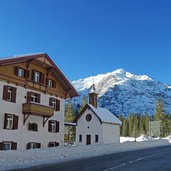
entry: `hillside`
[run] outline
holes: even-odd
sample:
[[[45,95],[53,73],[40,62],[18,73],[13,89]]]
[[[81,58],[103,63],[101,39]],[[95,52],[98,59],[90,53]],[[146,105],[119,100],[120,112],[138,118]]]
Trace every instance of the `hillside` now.
[[[82,101],[82,97],[85,96],[88,100],[88,94],[94,81],[96,88],[99,94],[98,102],[99,106],[104,107],[108,109],[113,113],[117,115],[122,114],[124,117],[131,113],[136,113],[143,114],[147,113],[153,116],[154,112],[155,106],[158,96],[162,98],[165,104],[165,108],[167,113],[171,113],[171,88],[167,85],[153,79],[146,75],[136,75],[126,71],[122,69],[119,69],[105,74],[100,74],[96,76],[77,80],[72,82],[74,86],[79,93],[79,97],[73,99],[76,108],[80,108],[79,107]]]

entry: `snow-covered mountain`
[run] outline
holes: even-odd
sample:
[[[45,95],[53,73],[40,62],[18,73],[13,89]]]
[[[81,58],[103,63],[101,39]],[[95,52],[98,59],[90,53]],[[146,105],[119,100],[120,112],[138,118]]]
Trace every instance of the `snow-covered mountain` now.
[[[79,93],[79,97],[72,99],[76,107],[79,107],[82,101],[83,96],[86,96],[88,100],[88,94],[94,81],[96,89],[99,94],[98,105],[104,107],[108,109],[113,113],[117,115],[122,114],[124,117],[131,113],[136,113],[143,114],[147,113],[153,116],[154,112],[156,103],[158,97],[160,96],[165,104],[165,108],[167,113],[171,113],[171,88],[167,85],[153,79],[146,75],[135,75],[131,73],[127,72],[122,69],[119,69],[105,74],[101,74],[93,77],[93,76],[84,79],[80,79],[72,82],[74,86]]]

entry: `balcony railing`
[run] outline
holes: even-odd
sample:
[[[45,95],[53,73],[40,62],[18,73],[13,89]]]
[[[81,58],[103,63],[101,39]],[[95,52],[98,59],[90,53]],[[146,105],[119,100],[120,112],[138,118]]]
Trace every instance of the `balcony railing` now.
[[[34,103],[24,103],[23,106],[23,114],[27,114],[39,116],[45,117],[49,117],[53,116],[54,112],[54,111],[53,107],[51,107],[47,106]]]

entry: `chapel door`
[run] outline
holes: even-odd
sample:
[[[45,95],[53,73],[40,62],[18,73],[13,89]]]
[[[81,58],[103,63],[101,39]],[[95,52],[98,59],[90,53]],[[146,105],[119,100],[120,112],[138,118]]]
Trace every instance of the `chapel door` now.
[[[90,145],[91,143],[91,135],[86,135],[86,145]]]

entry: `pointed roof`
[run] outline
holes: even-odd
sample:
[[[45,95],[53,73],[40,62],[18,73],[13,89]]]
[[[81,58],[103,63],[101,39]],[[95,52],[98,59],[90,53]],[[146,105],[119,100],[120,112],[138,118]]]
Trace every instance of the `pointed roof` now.
[[[79,95],[78,94],[74,87],[71,84],[65,76],[61,71],[51,59],[48,55],[47,53],[37,53],[35,54],[31,54],[21,55],[5,58],[1,58],[0,61],[0,66],[3,66],[18,63],[26,62],[30,62],[34,61],[38,63],[45,64],[43,65],[47,67],[47,69],[51,70],[52,75],[57,79],[58,79],[68,93],[70,97],[74,97]]]
[[[86,104],[85,106],[77,117],[76,117],[75,121],[76,123],[85,111],[87,108],[91,110],[92,110],[92,111],[97,117],[100,121],[102,123],[108,123],[113,124],[122,125],[122,122],[113,114],[107,109],[99,107],[95,108],[94,106],[90,104]]]

